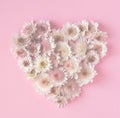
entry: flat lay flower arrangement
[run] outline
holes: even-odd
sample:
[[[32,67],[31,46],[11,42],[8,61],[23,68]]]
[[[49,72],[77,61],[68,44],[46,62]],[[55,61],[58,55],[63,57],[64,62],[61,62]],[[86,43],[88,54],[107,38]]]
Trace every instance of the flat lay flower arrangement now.
[[[18,60],[19,67],[25,72],[27,78],[34,80],[34,87],[37,92],[42,94],[46,96],[54,102],[60,107],[65,105],[71,100],[75,98],[81,94],[81,87],[89,83],[93,82],[93,80],[97,74],[95,67],[100,61],[100,59],[106,55],[107,49],[106,45],[107,33],[100,30],[99,25],[97,22],[82,20],[84,21],[73,23],[67,23],[60,28],[56,28],[51,26],[49,21],[44,21],[33,21],[25,23],[21,29],[20,33],[16,34],[13,38],[14,45],[12,49],[12,52]]]

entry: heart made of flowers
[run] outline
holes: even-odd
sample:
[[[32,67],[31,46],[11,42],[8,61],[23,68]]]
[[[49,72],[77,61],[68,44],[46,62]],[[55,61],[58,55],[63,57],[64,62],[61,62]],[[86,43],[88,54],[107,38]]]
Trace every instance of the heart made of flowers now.
[[[12,49],[12,53],[17,57],[19,65],[26,74],[28,78],[34,80],[34,86],[37,92],[42,94],[46,96],[52,100],[60,106],[63,106],[71,100],[80,95],[82,86],[94,81],[93,80],[97,73],[95,67],[99,62],[101,58],[105,57],[107,50],[106,43],[107,33],[100,30],[97,22],[82,20],[84,21],[73,23],[67,23],[61,28],[57,29],[50,25],[49,21],[33,21],[25,23],[20,33],[16,34],[13,39],[14,43],[14,47]]]

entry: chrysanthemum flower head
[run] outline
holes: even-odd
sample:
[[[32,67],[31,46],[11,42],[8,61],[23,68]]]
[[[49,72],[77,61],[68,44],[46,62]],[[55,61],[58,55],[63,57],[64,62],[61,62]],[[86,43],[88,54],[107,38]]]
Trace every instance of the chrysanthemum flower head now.
[[[93,67],[88,64],[83,64],[82,67],[81,71],[78,73],[78,80],[77,81],[79,82],[80,86],[82,86],[89,83],[89,82],[93,82],[93,79],[96,75],[97,74],[95,70],[94,71],[94,67]]]
[[[64,40],[64,36],[61,30],[53,30],[52,34],[53,36],[53,40],[54,38],[55,42],[63,41]]]
[[[52,85],[48,74],[46,73],[42,73],[40,74],[36,77],[37,79],[35,83],[35,87],[37,91],[44,94],[48,94],[50,90],[52,87]]]
[[[50,78],[53,83],[53,84],[59,86],[57,85],[61,85],[67,80],[66,75],[63,71],[64,70],[59,69],[55,69],[51,71],[50,74]]]
[[[56,45],[55,52],[59,54],[63,60],[69,59],[67,58],[70,56],[71,52],[71,50],[68,44],[64,42],[58,42]]]
[[[61,94],[64,96],[65,96],[65,98],[69,99],[73,99],[75,97],[79,96],[80,92],[80,88],[78,82],[74,79],[68,79],[68,80],[64,85],[62,89],[63,89]]]
[[[64,62],[64,65],[63,65],[66,72],[68,72],[70,76],[80,71],[80,68],[79,63],[76,58],[72,58]]]
[[[36,23],[33,21],[25,23],[21,31],[22,36],[26,37],[26,38],[30,37],[34,32],[35,34],[36,28]]]
[[[21,70],[22,68],[24,72],[28,72],[30,68],[31,70],[32,66],[32,61],[30,57],[28,56],[27,56],[24,58],[19,59],[18,63],[21,68]]]
[[[15,36],[14,34],[13,40],[16,46],[19,47],[24,47],[27,43],[28,39],[21,36],[22,35],[17,34]]]
[[[35,66],[38,72],[44,72],[48,71],[51,67],[51,62],[48,57],[44,56],[38,56],[37,58],[36,56]]]
[[[39,37],[43,35],[47,35],[51,30],[49,21],[43,21],[45,20],[41,21],[38,22],[36,27],[37,27],[36,35]]]
[[[68,40],[76,40],[78,38],[80,30],[76,24],[72,24],[68,23],[64,25],[62,31],[64,35],[64,37]]]
[[[78,41],[77,41],[74,46],[73,53],[78,57],[84,57],[86,55],[87,47],[87,42],[85,41],[80,41],[82,40]]]

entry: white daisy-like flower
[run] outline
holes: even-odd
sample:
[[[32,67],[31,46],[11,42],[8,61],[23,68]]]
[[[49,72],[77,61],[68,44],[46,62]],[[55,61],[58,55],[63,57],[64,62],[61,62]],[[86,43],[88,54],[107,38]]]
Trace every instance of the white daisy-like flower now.
[[[68,23],[64,25],[62,29],[62,31],[64,35],[65,39],[70,40],[76,40],[78,38],[80,30],[78,26],[74,24],[72,24]]]
[[[41,51],[41,45],[35,45],[31,44],[27,46],[26,45],[26,49],[29,54],[30,55],[34,56],[38,56]]]
[[[36,91],[44,94],[48,94],[49,93],[51,88],[52,88],[52,85],[48,74],[46,73],[42,73],[40,74],[36,77],[37,79],[35,83],[35,85]]]
[[[53,84],[53,85],[58,86],[60,86],[64,84],[67,79],[66,74],[63,70],[59,68],[60,69],[55,68],[57,69],[52,69],[54,70],[50,71],[50,78]]]
[[[26,37],[26,38],[30,37],[34,32],[35,34],[36,29],[37,31],[36,27],[36,23],[33,21],[25,23],[21,31],[22,36]]]
[[[47,35],[51,30],[49,21],[40,21],[38,22],[36,28],[37,26],[37,30],[36,33],[37,37],[39,37],[43,35]]]
[[[58,96],[57,98],[56,96],[55,103],[57,103],[58,107],[63,107],[68,103],[66,98],[62,96]]]
[[[89,31],[87,31],[85,36],[89,39],[93,38],[93,37],[98,30],[99,24],[97,22],[91,21],[90,23],[89,21],[88,30]]]
[[[97,32],[99,25],[97,22],[91,21],[89,24],[89,32],[93,33],[96,32]]]
[[[108,37],[107,33],[102,31],[98,31],[98,33],[97,31],[93,37],[95,39],[99,41],[105,41]]]
[[[48,93],[48,98],[56,99],[54,98],[60,95],[60,87],[56,86],[53,86],[50,90],[49,95]]]
[[[80,33],[82,37],[86,35],[85,34],[88,30],[88,25],[89,25],[88,21],[84,20],[80,23],[77,23],[80,30]]]
[[[79,40],[81,41],[77,41],[74,46],[73,52],[75,55],[75,56],[83,58],[85,57],[87,49],[87,45],[88,46],[86,41]]]
[[[48,71],[51,67],[51,60],[50,62],[49,57],[42,55],[44,56],[40,56],[36,57],[35,63],[35,67],[38,72],[44,72]]]
[[[99,63],[99,59],[100,61],[99,56],[96,51],[92,50],[88,52],[86,57],[86,61],[87,63],[92,65],[93,66],[94,66]]]
[[[19,47],[15,47],[11,49],[11,53],[17,58],[23,58],[27,56],[27,52],[26,52],[25,48]]]
[[[102,42],[95,40],[94,40],[90,42],[89,48],[97,52],[98,55],[102,58],[106,55],[107,49],[106,42]]]
[[[93,69],[95,68],[87,64],[83,64],[82,67],[81,71],[78,73],[78,77],[77,81],[79,82],[80,86],[82,86],[88,84],[89,82],[93,82],[93,78],[97,75],[96,71]]]
[[[23,71],[28,72],[32,67],[33,66],[31,58],[28,56],[24,57],[26,58],[22,58],[18,60],[18,63],[20,67]]]
[[[58,42],[56,45],[55,52],[59,54],[62,58],[63,60],[67,60],[68,58],[71,54],[71,50],[68,44],[64,42]]]
[[[81,91],[80,87],[78,83],[75,79],[68,79],[68,80],[62,87],[61,91],[61,95],[68,99],[68,100],[71,99],[75,98],[75,97],[79,96],[79,95]]]
[[[66,72],[69,73],[70,76],[72,76],[77,72],[79,72],[81,68],[79,65],[80,62],[75,58],[73,57],[64,62],[63,66]]]
[[[38,73],[37,72],[33,66],[31,69],[30,67],[30,70],[26,73],[29,80],[30,79],[35,79]]]
[[[61,30],[55,30],[55,28],[52,32],[52,35],[55,42],[62,41],[64,41],[64,36]]]
[[[25,47],[23,46],[27,45],[28,39],[21,36],[22,35],[17,34],[15,36],[14,34],[13,40],[16,46],[19,47]]]

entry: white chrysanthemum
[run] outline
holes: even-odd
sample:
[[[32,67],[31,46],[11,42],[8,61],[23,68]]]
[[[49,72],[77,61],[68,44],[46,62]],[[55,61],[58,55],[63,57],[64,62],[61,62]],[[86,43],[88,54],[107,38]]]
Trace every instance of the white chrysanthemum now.
[[[99,56],[96,51],[92,50],[93,51],[89,51],[87,54],[86,59],[87,63],[92,65],[93,66],[94,66],[99,63],[99,59],[100,61]]]
[[[63,26],[62,31],[64,35],[65,39],[70,40],[76,40],[78,38],[79,34],[80,31],[78,26],[74,24],[66,23],[68,24],[66,24]]]
[[[28,79],[35,79],[38,73],[37,72],[33,66],[26,74],[27,74]]]
[[[79,95],[81,91],[80,92],[80,87],[78,83],[75,79],[68,79],[68,81],[62,86],[61,91],[61,95],[65,97],[65,98],[69,100],[70,99],[72,99],[78,96],[79,96]]]
[[[100,25],[96,22],[93,21],[89,22],[88,29],[88,31],[86,33],[85,37],[87,37],[90,41],[91,37],[92,39],[93,37],[96,33],[98,30],[98,26]]]
[[[105,56],[107,51],[107,49],[106,42],[102,42],[95,40],[94,40],[90,42],[89,48],[97,52],[97,53],[101,58]]]
[[[47,35],[51,30],[49,21],[46,21],[42,20],[44,21],[39,21],[37,24],[37,29],[36,33],[37,37],[39,37],[43,35]]]
[[[21,36],[22,35],[17,34],[15,36],[14,34],[13,40],[16,46],[21,47],[25,47],[23,46],[27,45],[28,39]]]
[[[45,38],[41,39],[41,43],[40,41],[41,47],[41,52],[44,54],[46,54],[50,56],[51,53],[54,49],[55,48],[55,44],[52,37],[48,37],[50,38]]]
[[[87,64],[83,64],[81,71],[78,73],[78,77],[77,81],[79,82],[80,86],[82,86],[88,84],[89,82],[93,82],[93,79],[96,75],[97,74],[93,67]]]
[[[59,54],[62,58],[62,59],[67,60],[68,58],[71,54],[71,50],[68,44],[64,42],[58,42],[56,45],[55,52]]]
[[[55,103],[57,103],[58,107],[63,107],[68,103],[66,98],[62,96],[58,96],[57,98],[56,96]]]
[[[89,25],[88,21],[84,20],[80,23],[78,23],[78,27],[80,28],[80,33],[82,37],[86,35],[85,34],[88,30],[88,25]]]
[[[91,21],[89,24],[89,32],[93,33],[96,32],[97,32],[99,25],[97,22]]]
[[[35,67],[38,72],[44,72],[48,71],[51,67],[51,62],[48,57],[44,56],[38,56],[37,58],[36,56]]]
[[[53,69],[50,73],[50,78],[53,84],[53,85],[58,86],[60,86],[64,84],[67,79],[67,77],[65,76],[67,76],[65,72],[61,69],[60,68],[58,69]]]
[[[62,41],[64,40],[64,36],[61,30],[55,30],[55,28],[52,32],[52,35],[55,42]]]
[[[37,79],[35,83],[35,85],[36,91],[44,94],[48,94],[49,93],[51,88],[52,88],[52,85],[48,74],[46,73],[42,73],[40,74],[36,77]]]
[[[35,34],[36,28],[36,23],[33,21],[25,23],[21,31],[22,36],[26,37],[26,38],[30,37],[34,32]]]
[[[11,49],[11,53],[17,58],[25,58],[23,57],[27,56],[27,52],[26,52],[25,48],[17,47],[15,47]]]
[[[77,41],[74,46],[74,50],[73,48],[75,56],[83,58],[85,57],[87,49],[87,43],[88,42],[84,41],[80,40],[82,41]]]
[[[33,64],[32,65],[32,61],[31,58],[27,56],[27,57],[19,59],[18,62],[18,63],[20,67],[23,71],[27,72],[31,69]]]
[[[80,71],[81,67],[79,65],[80,62],[75,58],[73,57],[71,58],[65,62],[64,63],[63,65],[66,72],[69,73],[70,76],[73,76],[75,73]]]
[[[102,31],[97,31],[99,32],[96,32],[93,38],[99,41],[105,41],[107,39],[105,38],[109,38],[108,37],[107,33]]]
[[[34,56],[38,56],[41,51],[41,46],[39,45],[35,45],[31,44],[31,45],[26,46],[26,49],[29,55]]]
[[[60,95],[60,87],[56,86],[53,86],[50,90],[50,92],[48,94],[48,98],[56,99],[54,98]]]

